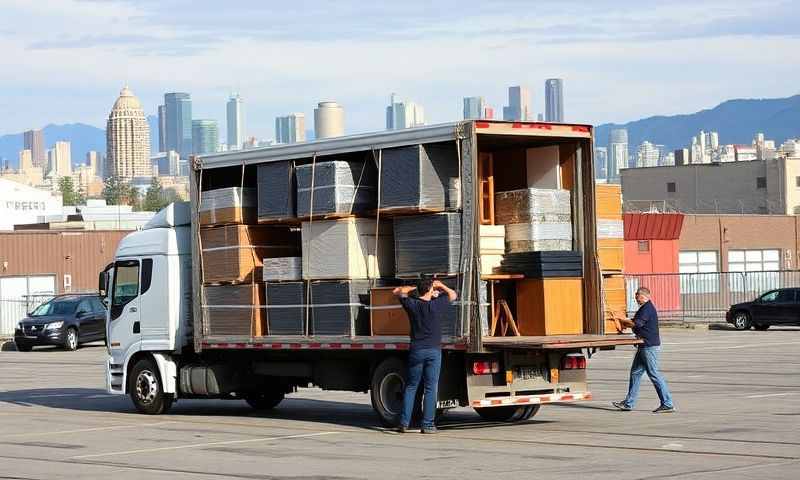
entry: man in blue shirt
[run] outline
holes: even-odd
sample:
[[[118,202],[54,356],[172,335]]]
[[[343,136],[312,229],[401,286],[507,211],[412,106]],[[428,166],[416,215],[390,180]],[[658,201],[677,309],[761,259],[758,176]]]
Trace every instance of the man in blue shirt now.
[[[408,359],[408,371],[404,393],[404,401],[398,431],[403,433],[408,429],[420,381],[424,380],[424,391],[422,433],[436,433],[436,428],[434,424],[436,408],[438,384],[441,365],[441,329],[440,314],[449,304],[457,299],[456,292],[437,280],[424,279],[417,282],[417,286],[398,287],[393,290],[393,294],[398,297],[409,318],[411,343]],[[409,293],[417,289],[417,298],[410,297]]]
[[[632,320],[621,319],[620,323],[623,328],[631,328],[638,338],[643,340],[643,344],[637,345],[637,349],[630,372],[629,389],[626,399],[620,402],[611,402],[615,407],[623,411],[630,411],[635,405],[638,395],[642,375],[646,372],[653,383],[660,400],[660,406],[652,413],[671,413],[676,411],[666,382],[658,367],[658,358],[661,346],[659,332],[657,311],[650,299],[651,292],[646,287],[640,287],[636,293],[636,300],[640,307]]]

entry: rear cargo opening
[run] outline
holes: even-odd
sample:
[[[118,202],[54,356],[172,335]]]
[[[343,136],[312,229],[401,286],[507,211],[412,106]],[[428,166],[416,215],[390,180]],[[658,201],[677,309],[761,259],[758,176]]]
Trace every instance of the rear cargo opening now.
[[[620,344],[602,336],[603,330],[599,289],[599,273],[595,251],[594,185],[590,137],[574,127],[544,124],[527,124],[525,128],[511,124],[489,124],[477,129],[479,222],[481,279],[480,289],[487,292],[482,307],[482,343],[484,348],[574,348]]]

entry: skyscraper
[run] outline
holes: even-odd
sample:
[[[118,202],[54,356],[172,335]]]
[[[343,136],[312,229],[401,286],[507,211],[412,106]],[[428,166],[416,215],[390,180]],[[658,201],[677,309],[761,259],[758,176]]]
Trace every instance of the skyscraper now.
[[[314,112],[314,135],[315,139],[321,139],[341,136],[344,135],[344,108],[336,102],[327,101],[325,102],[320,102]]]
[[[165,94],[166,130],[165,140],[166,144],[165,151],[173,150],[179,153],[182,158],[188,158],[192,151],[192,107],[191,98],[189,93],[175,92]]]
[[[158,151],[162,152],[166,151],[166,110],[166,105],[158,105]]]
[[[478,96],[471,97],[463,97],[463,117],[465,120],[470,119],[482,119],[485,115],[486,106],[484,97]]]
[[[628,138],[628,133],[626,129],[614,129],[610,131],[608,150],[607,177],[609,182],[618,182],[620,177],[620,169],[629,167]]]
[[[31,157],[33,166],[42,168],[46,167],[47,161],[47,152],[44,143],[43,130],[30,130],[25,132],[24,133],[24,149],[31,150]]]
[[[193,143],[192,152],[194,154],[200,155],[212,153],[216,153],[218,149],[219,139],[217,120],[207,119],[198,119],[192,121],[192,139]]]
[[[386,109],[386,129],[401,129],[424,125],[425,124],[424,115],[424,110],[422,106],[410,101],[402,101],[397,98],[396,94],[393,93],[390,98],[390,104]]]
[[[119,177],[128,180],[136,177],[152,176],[152,169],[150,161],[150,137],[149,126],[138,98],[134,96],[131,90],[126,86],[121,90],[119,98],[115,102],[108,119],[106,132],[107,140],[107,162],[106,175]]]
[[[530,111],[530,93],[526,88],[519,86],[513,86],[508,88],[508,100],[509,104],[503,108],[503,120],[516,121],[524,121],[531,120],[533,117]]]
[[[102,166],[103,165],[102,158],[102,153],[92,150],[86,153],[86,164],[89,168],[92,175],[103,177]]]
[[[639,145],[637,153],[637,167],[654,167],[659,165],[661,154],[659,147],[648,141],[644,141]]]
[[[595,178],[598,179],[607,180],[608,176],[607,172],[608,158],[608,149],[605,147],[595,147]]]
[[[64,141],[56,141],[52,149],[48,150],[48,171],[47,176],[56,179],[60,177],[69,176],[72,174],[71,156],[71,146],[70,142]]]
[[[24,149],[19,152],[19,172],[24,173],[29,171],[33,169],[32,158],[32,153],[30,149]]]
[[[301,142],[305,141],[305,117],[303,113],[295,113],[276,118],[275,123],[275,138],[276,142],[285,144]]]
[[[226,125],[227,145],[228,150],[238,150],[242,148],[244,141],[242,110],[242,101],[240,95],[236,94],[230,97],[227,103],[226,110],[226,117],[227,121]]]
[[[558,78],[552,78],[545,81],[545,100],[546,104],[545,113],[545,121],[550,122],[563,123],[564,119],[563,96],[563,80]]]

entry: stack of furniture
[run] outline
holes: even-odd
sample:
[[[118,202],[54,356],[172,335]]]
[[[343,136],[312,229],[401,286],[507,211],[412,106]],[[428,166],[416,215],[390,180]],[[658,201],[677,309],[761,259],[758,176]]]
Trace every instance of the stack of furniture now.
[[[571,195],[568,190],[529,188],[527,189],[496,193],[495,206],[495,223],[505,226],[505,241],[507,253],[554,250],[567,251],[572,249],[572,232]]]
[[[602,292],[603,310],[606,334],[618,334],[616,319],[627,317],[627,306],[625,284],[623,273],[624,243],[623,211],[621,186],[613,184],[597,184],[596,189],[597,237],[599,263],[602,274]]]

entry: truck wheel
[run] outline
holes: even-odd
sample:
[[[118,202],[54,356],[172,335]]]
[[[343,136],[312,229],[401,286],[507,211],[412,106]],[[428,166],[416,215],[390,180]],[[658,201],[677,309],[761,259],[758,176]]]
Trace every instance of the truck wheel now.
[[[78,346],[79,340],[78,331],[73,327],[69,327],[66,332],[63,346],[65,350],[71,351],[75,351]]]
[[[735,313],[734,318],[734,325],[737,330],[746,330],[750,329],[752,323],[750,315],[744,311],[740,311]]]
[[[530,405],[526,406],[511,406],[495,407],[475,408],[476,413],[484,420],[498,422],[514,422],[528,419],[535,414],[538,410],[539,405]]]
[[[373,373],[371,383],[370,394],[372,405],[382,424],[386,426],[395,426],[399,424],[399,420],[403,405],[403,390],[405,386],[405,364],[400,358],[388,358],[379,364]]]
[[[130,396],[137,410],[141,413],[152,415],[164,414],[168,412],[174,400],[174,395],[164,393],[163,385],[154,362],[148,359],[142,359],[137,362],[131,371],[128,388]]]
[[[249,394],[245,397],[245,401],[254,409],[260,411],[266,411],[274,408],[284,399],[285,395],[282,391],[269,390],[267,391]]]

